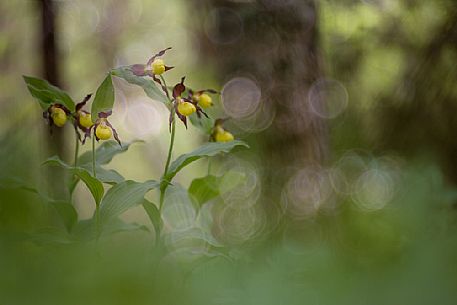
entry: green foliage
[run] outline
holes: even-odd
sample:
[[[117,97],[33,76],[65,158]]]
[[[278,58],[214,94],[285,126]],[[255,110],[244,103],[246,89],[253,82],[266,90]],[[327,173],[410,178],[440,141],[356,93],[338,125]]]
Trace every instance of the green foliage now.
[[[55,156],[46,160],[43,164],[58,166],[63,168],[73,175],[75,175],[79,178],[85,183],[92,195],[94,199],[96,204],[98,205],[103,197],[104,193],[104,189],[101,181],[94,177],[92,175],[88,170],[80,167],[73,167],[68,165],[56,156]]]
[[[102,224],[110,221],[129,209],[143,203],[145,194],[151,190],[158,187],[159,183],[152,180],[141,183],[129,180],[127,180],[112,187],[106,194],[100,204],[100,221]]]
[[[189,153],[179,156],[176,160],[172,162],[167,173],[163,178],[163,180],[170,182],[176,174],[183,168],[189,164],[204,157],[211,157],[221,153],[228,153],[237,146],[241,146],[248,147],[248,145],[242,141],[238,140],[223,143],[217,142],[213,142],[207,143],[203,145],[195,150]]]
[[[39,102],[43,110],[47,110],[51,105],[56,104],[60,104],[64,106],[72,112],[75,110],[75,104],[68,94],[59,88],[50,84],[45,80],[33,77],[27,76],[23,76],[24,80],[26,83],[28,89],[33,97],[35,97]]]
[[[188,191],[197,202],[201,205],[212,199],[216,197],[220,194],[219,187],[223,180],[223,177],[217,177],[213,175],[209,175],[204,177],[194,179],[191,184]]]
[[[48,203],[54,207],[60,216],[68,232],[70,232],[73,227],[76,223],[78,219],[78,217],[77,212],[72,204],[66,201],[60,200],[52,200]]]
[[[139,76],[134,75],[131,69],[131,66],[123,66],[125,67],[120,67],[112,70],[112,75],[119,77],[132,84],[142,87],[147,96],[154,100],[159,101],[167,105],[169,102],[167,98],[161,90],[156,86],[152,80]]]
[[[128,143],[124,143],[121,147],[116,141],[109,140],[111,141],[106,141],[101,144],[96,150],[96,163],[99,165],[105,165],[109,163],[115,156],[119,154],[127,151],[132,144],[142,142],[138,140]],[[91,166],[92,162],[92,151],[87,151],[78,158],[78,164],[83,167]]]
[[[208,175],[204,177],[194,179],[191,183],[188,191],[192,198],[197,201],[200,206],[217,197],[234,189],[239,185],[245,182],[245,176],[238,172],[230,170],[221,176]]]
[[[155,204],[145,199],[143,199],[142,205],[148,215],[149,218],[156,232],[160,232],[163,224],[160,212]]]
[[[209,117],[201,116],[200,119],[196,113],[195,113],[189,116],[189,118],[192,125],[196,127],[204,133],[210,135],[214,126],[215,121],[213,118]]]
[[[108,112],[112,109],[114,102],[114,87],[113,87],[111,74],[109,73],[104,80],[97,90],[94,100],[92,104],[91,113],[92,119],[95,120],[100,112]]]

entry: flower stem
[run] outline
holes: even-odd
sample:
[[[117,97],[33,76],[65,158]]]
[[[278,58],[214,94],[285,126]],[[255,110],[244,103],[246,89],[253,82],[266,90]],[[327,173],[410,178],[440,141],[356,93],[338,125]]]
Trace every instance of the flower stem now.
[[[98,203],[96,203],[95,215],[96,221],[96,240],[98,241],[101,234],[100,219],[100,204]]]
[[[93,175],[96,179],[96,159],[95,142],[95,133],[92,138],[92,163]]]
[[[76,128],[75,131],[75,144],[74,163],[74,167],[77,167],[78,158],[79,152],[79,138]],[[69,186],[70,190],[70,202],[74,201],[73,200],[73,195],[76,185],[74,185],[74,187]],[[75,174],[72,179],[73,179],[73,183],[76,184],[78,180],[78,179]]]
[[[77,133],[75,130],[75,146],[74,163],[74,167],[77,167],[78,163],[79,147],[79,138]]]
[[[174,117],[174,112],[172,112],[173,114],[173,119],[171,129],[171,135],[168,153],[167,159],[162,177],[163,180],[166,177],[170,163],[175,139],[176,121]],[[163,186],[161,186],[160,199],[159,212],[161,213],[162,211],[164,199],[165,192],[168,186],[169,182],[170,181],[165,181]]]

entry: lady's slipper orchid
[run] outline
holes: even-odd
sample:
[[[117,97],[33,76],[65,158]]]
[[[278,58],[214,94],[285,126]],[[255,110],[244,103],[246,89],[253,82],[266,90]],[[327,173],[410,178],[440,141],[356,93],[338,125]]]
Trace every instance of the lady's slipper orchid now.
[[[95,139],[98,141],[101,140],[107,140],[111,138],[111,136],[114,136],[115,140],[119,143],[120,146],[122,146],[117,132],[111,124],[107,118],[113,113],[110,111],[108,112],[101,112],[98,114],[98,118],[93,126],[94,130]]]
[[[43,112],[43,117],[47,120],[50,127],[50,130],[52,134],[52,126],[63,127],[67,121],[67,116],[71,114],[71,112],[64,106],[60,104],[53,104],[46,110],[48,111]]]
[[[74,118],[74,122],[75,130],[82,144],[84,144],[87,137],[90,137],[90,134],[91,128],[94,124],[92,120],[91,115],[89,112],[82,109],[90,98],[91,98],[92,94],[88,94],[83,100],[83,101],[77,104],[75,112],[73,116]],[[81,138],[81,136],[78,131],[78,127],[84,134],[84,138]]]
[[[182,97],[182,93],[186,90],[184,83],[185,77],[182,77],[181,82],[175,85],[172,92],[173,98],[173,106],[176,113],[178,117],[184,124],[187,129],[187,116],[188,116],[196,112],[199,118],[202,113],[207,117],[207,115],[198,104],[198,103],[189,98]],[[172,112],[170,118],[170,127],[174,117]]]
[[[213,131],[211,136],[211,140],[217,142],[229,142],[234,140],[234,138],[233,134],[227,131],[223,128],[223,122],[227,120],[225,119],[217,119],[213,128]]]
[[[170,66],[166,66],[164,62],[160,57],[164,55],[167,50],[172,49],[169,47],[163,50],[162,50],[149,59],[146,65],[142,64],[136,64],[131,67],[131,71],[137,76],[148,76],[152,77],[154,81],[158,83],[162,88],[168,97],[169,97],[167,89],[165,86],[157,76],[157,75],[161,75],[165,72],[174,68]]]
[[[189,90],[189,97],[195,102],[202,108],[208,108],[212,106],[213,106],[213,102],[211,96],[207,94],[206,93],[206,92],[214,94],[218,93],[216,90],[212,89],[204,89],[206,90],[202,90],[195,92],[191,90]]]

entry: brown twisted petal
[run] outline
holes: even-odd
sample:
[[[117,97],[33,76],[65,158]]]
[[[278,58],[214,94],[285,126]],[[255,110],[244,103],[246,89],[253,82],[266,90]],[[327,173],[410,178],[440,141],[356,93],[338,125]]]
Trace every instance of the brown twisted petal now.
[[[115,128],[107,121],[106,120],[106,125],[107,125],[112,129],[113,133],[113,135],[115,139],[122,148],[122,145],[117,132]]]
[[[173,48],[169,47],[165,49],[160,51],[148,60],[147,64],[148,66],[151,65],[154,60],[158,57],[164,55],[166,51],[171,49]]]
[[[82,107],[88,102],[92,95],[92,93],[87,95],[86,96],[81,102],[77,104],[75,110],[76,108],[76,112],[77,112],[82,109]]]
[[[110,110],[106,112],[102,112],[98,113],[98,117],[101,118],[106,118],[110,116],[112,114],[112,110]]]
[[[175,98],[180,97],[183,92],[184,92],[186,88],[184,84],[185,77],[182,77],[181,82],[175,85],[173,89],[173,98]]]
[[[153,74],[152,73],[152,77],[154,81],[158,83],[161,86],[162,92],[163,90],[167,97],[168,98],[170,98],[169,95],[168,91],[165,85],[163,84],[162,83],[160,79],[158,78]]]

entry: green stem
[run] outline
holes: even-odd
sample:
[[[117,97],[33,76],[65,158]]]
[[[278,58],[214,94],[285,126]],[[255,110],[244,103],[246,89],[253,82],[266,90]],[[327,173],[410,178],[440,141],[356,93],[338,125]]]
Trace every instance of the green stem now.
[[[93,175],[96,179],[96,159],[95,142],[95,133],[92,138],[92,163]]]
[[[176,125],[175,123],[176,121],[174,117],[174,112],[172,112],[173,118],[171,129],[171,136],[168,153],[166,164],[164,170],[163,176],[163,180],[166,177],[171,159],[174,144],[175,136]],[[160,199],[159,212],[161,213],[162,211],[164,199],[165,192],[168,186],[169,181],[166,181],[164,185],[162,187],[161,185]]]
[[[169,102],[169,109],[171,113],[172,118],[171,129],[171,136],[170,141],[167,158],[162,178],[160,189],[159,210],[159,214],[161,218],[163,206],[164,205],[165,193],[170,181],[164,181],[165,177],[167,176],[168,170],[171,160],[172,153],[175,139],[176,124],[176,120],[175,115],[173,104],[173,100],[167,95]],[[158,246],[161,241],[160,237],[161,235],[161,226],[159,226],[159,230],[156,233],[156,243]],[[168,88],[164,77],[160,74],[160,78],[162,82],[168,93]]]
[[[101,234],[100,222],[100,211],[99,207],[101,205],[98,203],[96,203],[95,218],[96,216],[96,240],[98,241]]]
[[[79,138],[77,133],[75,130],[75,146],[74,163],[74,167],[77,167],[78,163],[79,147],[80,147],[79,144]]]
[[[77,166],[79,151],[79,139],[78,134],[76,128],[75,130],[75,144],[74,163],[74,167],[78,167]],[[74,201],[73,200],[73,195],[75,187],[75,185],[72,189],[70,186],[70,202]],[[77,183],[78,179],[76,176],[73,176],[73,183]]]

